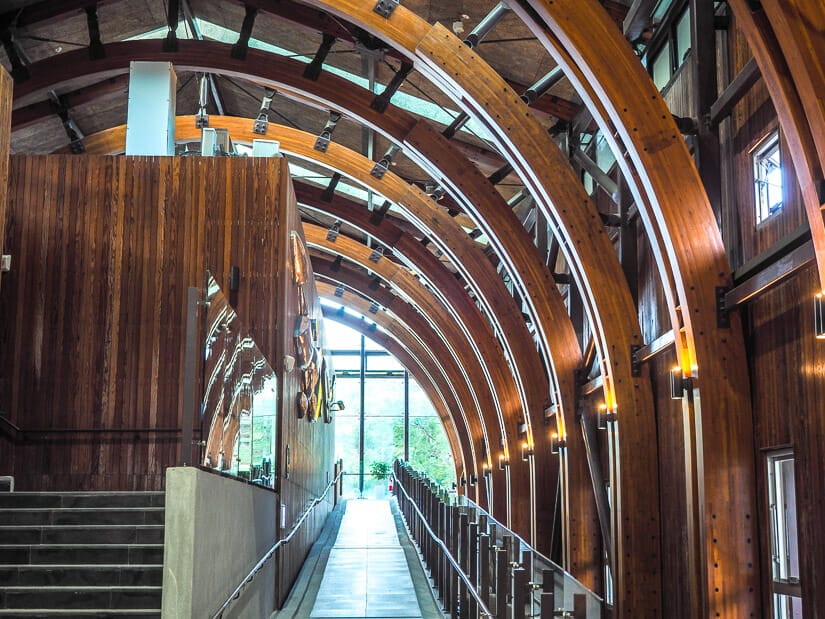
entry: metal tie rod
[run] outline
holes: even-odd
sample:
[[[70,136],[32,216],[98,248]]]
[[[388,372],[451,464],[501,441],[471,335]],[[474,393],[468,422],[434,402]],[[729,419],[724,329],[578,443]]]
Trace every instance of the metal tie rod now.
[[[550,71],[531,86],[521,95],[521,99],[529,106],[544,94],[565,76],[561,68],[557,66]]]
[[[508,3],[503,1],[498,3],[479,23],[471,32],[463,42],[471,49],[475,49],[484,37],[490,32],[506,13],[510,11]]]

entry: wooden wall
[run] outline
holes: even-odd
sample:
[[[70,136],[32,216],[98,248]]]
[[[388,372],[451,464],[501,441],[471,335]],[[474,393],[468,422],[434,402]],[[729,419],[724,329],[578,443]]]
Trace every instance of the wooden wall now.
[[[748,336],[754,409],[757,470],[759,477],[759,511],[762,518],[762,570],[766,584],[771,576],[766,471],[766,451],[790,446],[794,450],[800,569],[805,617],[820,617],[825,607],[825,522],[821,509],[825,502],[825,393],[825,341],[814,338],[813,298],[818,289],[815,267],[811,266],[789,281],[768,292],[749,306]],[[766,590],[765,603],[768,609],[769,599]]]
[[[4,68],[0,66],[0,254],[6,254],[4,241],[7,203],[7,187],[8,165],[11,131],[11,115],[13,84],[11,76]],[[0,271],[0,289],[2,289],[2,271]]]
[[[279,231],[278,246],[288,250],[279,257],[283,266],[280,272],[284,286],[281,290],[284,328],[279,331],[279,352],[273,365],[280,378],[279,388],[281,395],[278,414],[280,418],[279,454],[280,464],[277,468],[280,476],[278,487],[282,504],[286,506],[286,525],[282,532],[282,536],[291,529],[309,502],[321,495],[327,485],[334,477],[334,423],[325,423],[324,417],[311,421],[312,416],[298,417],[295,398],[301,389],[301,374],[297,361],[291,372],[284,371],[284,355],[296,356],[293,332],[299,313],[298,285],[294,281],[290,234],[295,232],[303,243],[303,231],[297,209],[295,194],[291,183],[283,183],[280,188],[280,202],[282,206],[283,224]],[[317,506],[316,510],[279,558],[279,578],[276,600],[279,606],[284,602],[309,550],[316,539],[333,504],[331,491],[325,501]],[[302,286],[309,317],[323,322],[320,301],[315,289],[312,267],[307,253],[305,264],[307,283]],[[289,452],[289,476],[286,472],[287,448]]]
[[[278,188],[287,171],[282,161],[261,159],[16,156],[11,158],[7,247],[15,257],[15,268],[8,274],[0,302],[0,406],[22,430],[51,429],[49,434],[24,432],[14,450],[11,468],[20,489],[160,489],[165,468],[177,462],[183,381],[186,287],[203,286],[206,268],[225,286],[230,265],[239,265],[242,285],[232,301],[266,354],[274,354],[277,319],[275,309]]]

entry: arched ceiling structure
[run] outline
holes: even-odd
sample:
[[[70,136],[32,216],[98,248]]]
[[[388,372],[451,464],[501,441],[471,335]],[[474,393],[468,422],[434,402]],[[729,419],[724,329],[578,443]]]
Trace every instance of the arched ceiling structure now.
[[[83,14],[78,9],[98,5],[92,0],[42,3],[14,0],[15,7],[2,16],[17,38],[6,46],[17,79],[15,151],[49,151],[63,144],[52,110],[71,131],[71,101],[86,109],[86,152],[116,151],[125,109],[122,78],[131,60],[168,60],[185,76],[194,71],[212,74],[213,107],[244,118],[227,121],[236,140],[249,133],[265,88],[277,88],[275,112],[298,128],[320,133],[331,113],[343,113],[326,153],[315,150],[309,133],[273,126],[269,129],[326,184],[331,168],[366,187],[366,200],[320,195],[306,212],[308,242],[329,255],[338,255],[381,277],[386,287],[373,285],[362,272],[316,256],[320,278],[348,288],[353,306],[378,303],[386,341],[405,357],[454,428],[450,438],[458,469],[476,474],[498,454],[498,436],[511,460],[506,483],[495,474],[496,504],[503,496],[514,526],[541,546],[548,522],[532,472],[543,479],[562,470],[563,560],[587,585],[600,580],[601,547],[590,542],[600,489],[592,501],[571,499],[591,478],[578,422],[596,415],[580,408],[578,386],[589,377],[599,381],[609,413],[611,524],[600,528],[615,578],[619,614],[663,615],[661,563],[656,422],[649,368],[633,356],[644,342],[633,292],[615,250],[614,233],[603,224],[609,214],[584,189],[568,155],[552,137],[563,124],[597,125],[616,156],[623,183],[631,192],[654,257],[683,375],[692,380],[683,407],[693,442],[686,446],[692,468],[690,558],[698,589],[696,612],[729,617],[747,616],[758,608],[752,490],[731,501],[731,487],[754,488],[747,370],[744,343],[736,314],[719,320],[718,296],[732,281],[711,202],[677,127],[660,95],[617,26],[629,3],[588,0],[515,0],[501,28],[514,47],[468,45],[455,36],[466,20],[478,24],[495,1],[465,0],[460,10],[421,0],[399,6],[386,18],[363,0],[246,0],[259,13],[253,32],[263,49],[247,48],[239,34],[244,10],[239,2],[194,0],[182,7],[213,20],[188,24],[194,39],[124,41],[150,29],[178,26],[177,13],[167,19],[160,1],[139,6],[113,0]],[[825,262],[825,227],[822,222],[825,119],[818,94],[823,88],[822,8],[816,2],[764,0],[762,4],[730,0],[730,7],[740,20],[778,109],[800,179],[822,280]],[[554,426],[568,441],[559,467],[546,456],[545,413],[556,410]],[[539,454],[527,467],[512,457],[522,422]],[[528,103],[520,98],[528,83],[556,71],[550,94]],[[181,113],[196,112],[196,81],[189,77],[180,86]],[[526,191],[537,204],[527,230],[512,207]],[[371,166],[391,144],[400,145],[381,180],[371,174]],[[79,43],[92,16],[102,22],[103,40]],[[346,224],[337,243],[327,240],[327,226],[338,219]],[[178,138],[196,137],[192,118],[180,119]],[[597,376],[589,376],[588,337],[597,351]],[[378,213],[375,196],[386,197],[401,209]],[[315,54],[325,35],[338,56]],[[514,502],[530,497],[530,513],[512,513]],[[587,321],[571,321],[567,313],[580,304]],[[390,252],[370,261],[377,241]],[[447,193],[441,204],[424,194],[434,194]],[[345,199],[362,206],[344,211]]]

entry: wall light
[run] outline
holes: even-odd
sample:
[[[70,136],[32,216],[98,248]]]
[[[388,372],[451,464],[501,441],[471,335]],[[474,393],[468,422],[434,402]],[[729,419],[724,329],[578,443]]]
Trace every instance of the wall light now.
[[[505,470],[506,467],[509,466],[509,460],[507,459],[506,458],[504,454],[500,454],[499,457],[499,470]]]
[[[597,412],[597,427],[602,430],[607,429],[607,424],[616,421],[617,415],[617,411],[615,407],[611,410],[609,410],[606,404],[603,403],[599,405]]]
[[[543,411],[543,419],[546,424],[550,422],[557,413],[557,404],[549,402],[544,405]]]
[[[521,443],[521,459],[524,461],[528,461],[529,457],[533,455],[533,450],[526,441]]]
[[[564,438],[560,438],[558,434],[554,432],[551,435],[551,454],[559,454],[561,449],[566,448],[566,441]]]
[[[825,299],[823,299],[823,293],[817,293],[814,299],[815,335],[816,339],[825,339]]]
[[[488,481],[491,474],[490,466],[487,462],[483,462],[483,477]]]
[[[681,399],[684,394],[684,378],[681,367],[675,365],[670,372],[670,391],[671,399]]]

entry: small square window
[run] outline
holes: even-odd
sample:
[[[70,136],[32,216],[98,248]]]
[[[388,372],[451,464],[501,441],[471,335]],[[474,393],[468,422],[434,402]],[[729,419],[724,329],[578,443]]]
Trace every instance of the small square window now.
[[[781,160],[779,134],[777,130],[765,137],[752,151],[752,156],[754,175],[754,188],[756,223],[759,224],[771,216],[781,211],[783,204],[783,178]]]

